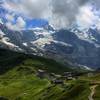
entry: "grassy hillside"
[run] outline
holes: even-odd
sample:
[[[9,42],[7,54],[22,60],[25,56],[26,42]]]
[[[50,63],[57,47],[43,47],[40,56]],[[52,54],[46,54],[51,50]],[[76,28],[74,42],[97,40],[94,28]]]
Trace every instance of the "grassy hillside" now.
[[[88,81],[90,85],[88,86],[92,87],[95,86],[93,97],[94,100],[100,100],[100,72],[94,72],[94,74],[93,75],[88,77],[88,75],[87,74],[80,77],[80,79],[84,81]]]
[[[22,66],[31,67],[35,69],[39,69],[40,68],[48,71],[49,72],[61,73],[65,71],[72,71],[72,68],[71,70],[70,65],[66,66],[63,65],[51,59],[48,59],[41,57],[30,55],[26,55],[22,53],[18,53],[11,51],[3,49],[0,49],[0,73],[3,73],[9,70],[10,69],[20,66]]]
[[[100,100],[100,86],[99,84],[96,88],[96,92],[94,96],[95,100]]]
[[[2,88],[0,88],[0,94],[1,96],[6,98],[10,100],[88,100],[87,98],[89,91],[87,87],[88,86],[84,87],[84,85],[80,85],[82,84],[75,86],[72,87],[68,86],[72,89],[69,91],[70,90],[66,88],[66,89],[65,91],[62,87],[58,86],[52,86],[50,87],[48,82],[46,81],[48,80],[44,80],[40,81],[39,79],[31,78],[35,81],[29,80],[25,80],[21,81],[20,79],[20,81],[16,80],[17,81],[10,81],[8,84],[6,81],[6,83],[2,83],[0,86],[2,85]],[[6,86],[4,85],[6,84]],[[81,91],[78,91],[79,90]]]
[[[66,71],[75,71],[70,68],[70,65],[66,66],[63,65],[53,60],[40,57],[37,56],[27,55],[21,53],[17,53],[12,51],[1,49],[0,50],[0,100],[88,100],[88,96],[90,93],[90,79],[88,80],[84,80],[86,79],[82,77],[78,78],[80,79],[74,80],[65,81],[63,85],[59,85],[51,84],[51,81],[47,78],[49,77],[40,78],[36,75],[38,69],[46,70],[46,73],[50,73],[61,74]],[[97,100],[99,100],[98,98]]]
[[[16,68],[11,70],[5,74],[0,76],[0,96],[4,98],[7,98],[9,100],[88,100],[87,98],[89,94],[90,90],[89,91],[89,86],[88,82],[78,80],[76,81],[72,81],[68,83],[66,82],[67,83],[63,86],[64,85],[52,85],[49,80],[45,78],[43,79],[41,79],[34,74],[34,71],[31,75],[31,73],[29,73],[29,69],[27,72],[27,70],[19,71],[18,68]]]

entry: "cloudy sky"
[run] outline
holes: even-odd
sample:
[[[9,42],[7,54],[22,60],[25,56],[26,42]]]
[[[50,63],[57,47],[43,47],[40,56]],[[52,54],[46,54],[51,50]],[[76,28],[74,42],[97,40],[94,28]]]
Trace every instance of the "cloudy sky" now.
[[[95,26],[99,29],[100,29],[100,0],[0,0],[0,21],[2,21],[3,20],[6,25],[7,26],[12,29],[23,29],[28,27],[29,28],[38,25],[40,26],[48,24],[48,23],[52,25],[57,29],[63,28],[67,28],[74,24],[76,24],[80,27],[83,28],[87,28]]]

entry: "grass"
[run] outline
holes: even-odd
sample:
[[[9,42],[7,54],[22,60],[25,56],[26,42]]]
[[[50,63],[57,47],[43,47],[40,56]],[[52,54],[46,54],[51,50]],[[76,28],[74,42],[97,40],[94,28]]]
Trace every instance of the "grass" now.
[[[61,100],[87,100],[89,93],[90,93],[89,86],[88,82],[79,80],[77,80],[77,82],[76,80],[70,89],[69,87],[69,90],[64,93],[61,97]]]
[[[40,68],[48,71],[49,72],[61,73],[65,71],[72,71],[72,68],[71,70],[69,63],[68,66],[66,66],[51,59],[48,59],[41,57],[30,55],[26,55],[22,53],[17,53],[12,51],[1,49],[0,50],[0,72],[1,74],[4,73],[9,70],[13,69],[15,67],[20,65],[28,67],[33,67],[34,69],[38,69]]]
[[[10,100],[67,100],[65,99],[70,100],[86,100],[86,99],[89,94],[89,87],[87,81],[80,81],[82,80],[74,81],[72,83],[72,81],[67,84],[67,81],[65,86],[59,85],[53,85],[49,83],[51,82],[47,79],[46,78],[42,79],[38,78],[35,74],[27,74],[26,71],[21,72],[16,68],[11,70],[5,74],[0,76],[0,96],[2,96],[8,98]]]
[[[100,86],[99,84],[96,88],[96,92],[94,96],[94,100],[100,100]]]
[[[47,73],[52,73],[61,74],[66,71],[72,71],[74,70],[70,68],[70,65],[66,66],[51,59],[48,59],[36,56],[26,55],[22,53],[17,53],[12,51],[1,49],[0,50],[0,97],[7,98],[7,100],[89,100],[87,99],[90,93],[89,85],[90,85],[88,80],[94,79],[94,77],[93,77],[90,79],[85,79],[86,76],[79,78],[81,79],[71,81],[67,81],[66,80],[65,85],[54,85],[50,83],[50,79],[49,81],[46,77],[42,79],[41,79],[38,77],[36,75],[38,69],[43,69],[47,71]],[[97,88],[97,93],[95,96],[96,99],[99,95],[99,88]],[[99,76],[98,74],[96,77],[95,75],[95,79],[98,80]],[[97,100],[99,100],[98,98]]]

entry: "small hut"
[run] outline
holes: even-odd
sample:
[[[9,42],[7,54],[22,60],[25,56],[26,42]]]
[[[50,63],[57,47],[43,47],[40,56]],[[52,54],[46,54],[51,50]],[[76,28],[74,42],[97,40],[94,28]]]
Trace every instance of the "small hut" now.
[[[64,81],[60,79],[54,79],[56,80],[52,80],[51,83],[52,84],[58,85],[59,84],[64,84]]]
[[[63,78],[67,80],[72,80],[73,78],[73,73],[71,72],[64,72],[63,74]]]
[[[94,75],[94,73],[90,72],[89,72],[87,76],[89,77],[93,77]]]
[[[56,78],[56,74],[54,73],[50,73],[48,76],[49,79],[52,80]]]
[[[46,77],[46,71],[44,70],[39,69],[37,72],[37,76],[40,78],[42,78]]]

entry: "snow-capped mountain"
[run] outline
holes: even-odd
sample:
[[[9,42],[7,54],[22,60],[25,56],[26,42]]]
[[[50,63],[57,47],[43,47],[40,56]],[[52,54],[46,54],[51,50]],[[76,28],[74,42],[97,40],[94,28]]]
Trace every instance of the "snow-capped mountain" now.
[[[76,66],[78,65],[87,69],[88,67],[92,68],[96,68],[100,66],[100,60],[99,62],[100,54],[100,37],[99,31],[91,29],[89,29],[86,33],[78,30],[79,29],[75,30],[76,29],[70,30],[72,31],[62,29],[60,30],[55,30],[49,25],[45,27],[41,28],[33,28],[26,30],[16,31],[8,29],[4,24],[0,24],[0,46],[3,47],[18,51],[35,54],[38,55],[44,56],[55,59],[59,61],[61,61],[66,64],[66,62]]]
[[[91,28],[83,30],[81,30],[77,28],[72,28],[71,31],[75,33],[80,39],[93,43],[98,46],[100,45],[100,40],[99,42],[100,38],[100,30],[99,30],[96,28]]]

